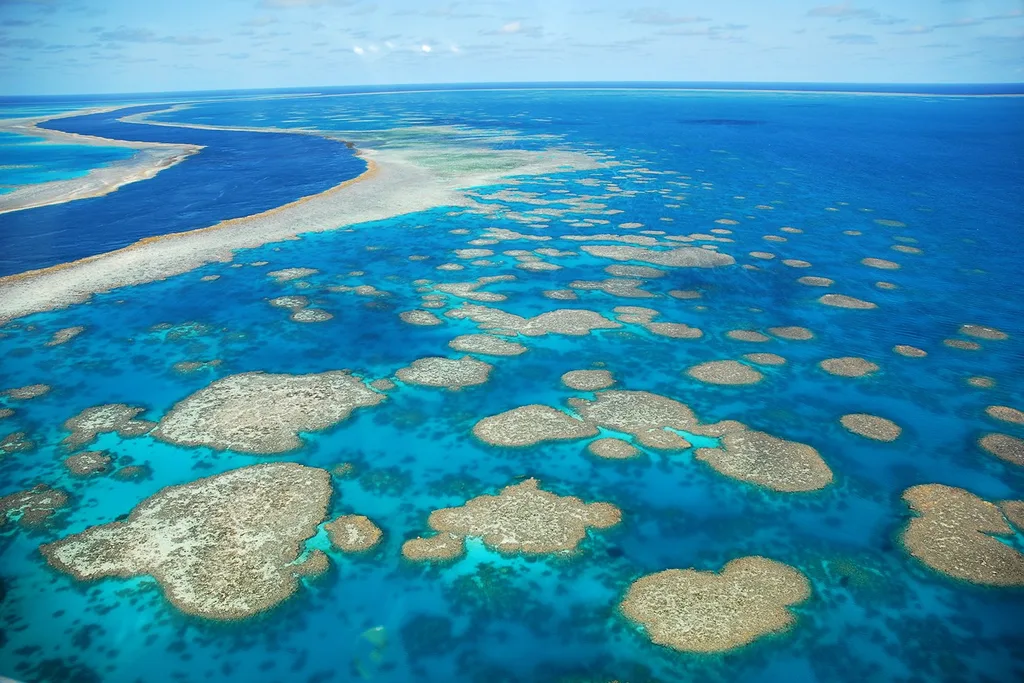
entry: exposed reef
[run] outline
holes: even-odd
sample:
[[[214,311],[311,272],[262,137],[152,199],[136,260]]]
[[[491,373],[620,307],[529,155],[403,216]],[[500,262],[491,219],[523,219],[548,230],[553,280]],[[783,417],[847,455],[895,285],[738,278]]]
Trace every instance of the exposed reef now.
[[[843,427],[852,433],[878,441],[891,442],[896,440],[902,432],[902,428],[894,422],[888,419],[868,414],[859,413],[843,415],[840,420]]]
[[[587,445],[587,449],[589,453],[600,458],[617,460],[634,458],[640,455],[640,451],[627,441],[617,438],[607,437],[594,440]]]
[[[120,404],[105,404],[85,409],[77,415],[64,422],[64,429],[72,432],[63,439],[64,446],[73,449],[89,444],[100,434],[114,432],[123,438],[137,437],[150,432],[157,424],[147,420],[136,419],[137,414],[144,412],[143,408]]]
[[[583,245],[581,249],[592,256],[620,261],[636,261],[669,267],[681,267],[710,268],[735,264],[735,258],[726,254],[693,247],[683,247],[665,250],[661,250],[632,246],[590,245]]]
[[[779,438],[764,432],[749,430],[729,432],[722,437],[720,448],[698,448],[694,457],[707,463],[718,472],[729,477],[782,492],[806,492],[821,489],[832,483],[833,474],[816,449],[808,445]]]
[[[466,334],[453,339],[447,344],[453,350],[484,355],[501,356],[515,356],[524,353],[528,350],[526,346],[515,342],[511,342],[489,334]]]
[[[456,359],[437,357],[428,357],[415,360],[410,366],[399,369],[395,374],[398,379],[408,384],[445,388],[455,390],[468,386],[478,385],[487,382],[492,366],[469,355]]]
[[[112,577],[152,576],[160,584],[168,601],[183,612],[214,620],[235,620],[253,616],[282,602],[297,590],[299,568],[294,565],[306,540],[313,536],[325,514],[331,494],[330,475],[324,470],[283,462],[256,465],[166,488],[142,501],[125,520],[104,524],[40,547],[49,564],[81,581]]]
[[[719,360],[702,363],[691,367],[686,370],[686,374],[692,378],[704,383],[731,386],[755,384],[764,379],[764,375],[756,369],[734,360]]]
[[[563,411],[543,405],[534,404],[516,408],[478,421],[472,431],[477,438],[486,443],[497,446],[514,447],[530,446],[544,441],[555,440],[571,440],[596,435],[599,431],[590,423],[572,416]]]
[[[339,550],[352,553],[365,552],[372,549],[378,545],[383,535],[381,529],[367,517],[360,515],[342,515],[324,525],[326,531],[333,547]]]
[[[993,455],[1007,462],[1024,467],[1024,439],[1000,433],[992,433],[984,436],[978,442],[981,448]]]
[[[808,600],[812,588],[806,577],[793,567],[760,556],[749,556],[731,560],[720,572],[672,569],[641,577],[631,585],[619,607],[626,617],[642,626],[652,642],[684,652],[701,653],[720,652],[742,647],[765,635],[788,630],[796,621],[789,608]]]
[[[569,388],[582,391],[594,391],[607,388],[615,383],[612,373],[607,370],[595,369],[597,370],[575,370],[564,373],[561,377],[562,384]]]
[[[68,504],[68,496],[66,492],[57,488],[52,488],[44,484],[39,484],[32,488],[0,497],[0,528],[10,521],[24,528],[35,528],[44,524],[61,508]]]
[[[446,317],[457,319],[468,319],[476,323],[481,329],[527,336],[542,336],[548,334],[559,334],[573,336],[584,336],[595,330],[619,328],[620,324],[606,318],[596,311],[581,309],[558,309],[531,317],[526,318],[497,309],[474,304],[463,303],[462,307],[445,312]]]
[[[841,357],[835,358],[825,359],[818,364],[821,369],[830,374],[845,377],[860,377],[877,372],[880,369],[878,365],[863,358],[857,357]]]
[[[300,447],[303,443],[298,433],[323,430],[345,419],[357,408],[377,405],[386,397],[368,388],[361,379],[342,370],[318,374],[292,375],[251,372],[225,377],[179,401],[163,418],[153,433],[156,438],[182,446],[206,446],[219,450],[232,450],[261,454],[281,453]]]

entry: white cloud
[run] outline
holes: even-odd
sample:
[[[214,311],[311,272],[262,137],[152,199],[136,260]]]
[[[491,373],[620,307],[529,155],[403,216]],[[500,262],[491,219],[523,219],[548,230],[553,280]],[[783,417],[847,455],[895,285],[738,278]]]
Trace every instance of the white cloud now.
[[[365,54],[365,49],[360,46],[354,46],[353,48],[353,52],[358,55],[362,55]]]
[[[513,21],[502,26],[499,32],[505,34],[513,34],[518,33],[522,30],[522,26],[521,22],[517,21]]]
[[[420,49],[425,53],[430,53],[432,50],[431,46],[427,44],[423,44]]]

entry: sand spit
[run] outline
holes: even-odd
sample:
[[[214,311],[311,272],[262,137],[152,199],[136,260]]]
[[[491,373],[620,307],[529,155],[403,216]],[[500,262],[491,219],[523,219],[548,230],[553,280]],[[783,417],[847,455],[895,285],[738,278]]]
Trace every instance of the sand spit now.
[[[490,548],[505,554],[571,554],[577,551],[589,528],[605,529],[617,525],[621,519],[621,511],[614,505],[602,502],[587,503],[576,497],[558,495],[539,488],[539,482],[532,478],[515,485],[507,486],[497,495],[483,495],[467,501],[463,506],[436,510],[428,517],[428,525],[441,536],[446,547],[452,538],[478,537]],[[429,539],[413,539],[411,552],[403,546],[403,554],[409,559],[432,559],[418,557],[422,552],[422,542]]]
[[[1014,531],[998,507],[963,489],[937,484],[913,486],[904,492],[903,499],[916,514],[903,529],[901,538],[904,549],[930,568],[954,578],[973,583],[1001,587],[1024,586],[1024,554],[992,535],[1010,536]]]
[[[636,261],[669,267],[681,267],[710,268],[735,264],[735,259],[731,256],[713,251],[692,247],[684,247],[664,250],[660,250],[631,246],[582,245],[581,249],[592,256],[620,261]]]
[[[123,185],[148,179],[199,152],[203,146],[184,144],[128,141],[64,132],[38,127],[39,122],[117,109],[113,107],[63,113],[59,115],[0,121],[0,133],[9,133],[41,138],[55,144],[119,147],[136,150],[130,158],[91,170],[81,177],[18,187],[0,196],[0,213],[4,213],[105,195],[115,191]]]
[[[10,520],[24,528],[35,528],[44,524],[61,508],[68,504],[68,496],[65,491],[42,484],[38,484],[31,489],[16,492],[0,498],[0,529]]]
[[[63,428],[71,432],[62,442],[68,448],[75,449],[90,443],[100,434],[113,432],[117,432],[120,437],[125,438],[140,436],[149,432],[157,425],[152,421],[136,419],[136,416],[145,409],[122,404],[105,404],[86,409],[64,422]]]
[[[324,525],[326,531],[333,547],[344,552],[354,553],[365,552],[377,546],[383,535],[381,529],[367,517],[360,515],[342,515]]]
[[[369,166],[362,175],[316,195],[309,196],[259,214],[221,222],[217,225],[160,237],[147,238],[125,248],[62,265],[0,279],[0,323],[31,313],[61,308],[87,300],[91,295],[127,286],[165,279],[211,263],[232,261],[234,251],[292,239],[301,234],[328,231],[355,224],[375,221],[443,206],[468,207],[476,205],[463,188],[494,184],[513,176],[528,176],[597,168],[600,163],[586,154],[557,150],[535,151],[481,147],[460,147],[456,149],[431,143],[416,145],[395,145],[380,149],[360,149],[359,154]],[[308,132],[286,131],[295,134],[312,134]]]
[[[596,435],[599,431],[591,423],[572,416],[563,411],[543,405],[533,404],[520,407],[492,416],[484,418],[477,422],[472,431],[475,437],[487,444],[506,447],[524,447],[551,440],[573,440]]]
[[[461,307],[445,313],[446,317],[457,319],[468,319],[476,323],[481,329],[498,331],[510,334],[521,334],[525,336],[542,336],[548,334],[559,334],[571,336],[584,336],[597,329],[613,329],[621,327],[619,323],[609,320],[596,311],[581,309],[557,309],[530,318],[526,318],[497,309],[479,305],[463,303]]]
[[[619,608],[628,619],[641,625],[652,642],[683,652],[704,653],[720,652],[742,647],[765,635],[785,631],[796,622],[789,608],[805,601],[811,596],[811,585],[802,573],[785,564],[756,555],[731,560],[720,572],[672,569],[641,577],[632,584]]]
[[[848,414],[842,416],[840,420],[843,427],[853,433],[876,441],[889,442],[895,441],[902,432],[902,428],[894,422],[888,419],[868,414]]]
[[[561,377],[561,381],[564,386],[580,391],[595,391],[612,386],[615,381],[610,371],[597,369],[599,370],[575,370],[564,373]]]
[[[524,353],[528,350],[526,346],[515,342],[511,342],[488,334],[469,334],[456,337],[447,344],[454,350],[482,355],[501,356],[515,356]]]
[[[299,432],[320,431],[346,419],[357,408],[377,405],[386,397],[368,388],[361,379],[341,370],[318,374],[293,375],[253,372],[234,375],[218,380],[178,402],[163,418],[152,434],[157,438],[181,446],[207,446],[216,450],[231,450],[259,454],[282,453],[304,445]]]
[[[141,502],[125,520],[97,526],[39,548],[51,565],[81,581],[112,577],[151,576],[159,582],[168,601],[183,612],[214,620],[238,620],[263,612],[291,596],[298,588],[296,561],[306,540],[313,536],[326,513],[332,490],[330,476],[325,470],[282,462],[250,466],[162,490]]]
[[[464,356],[457,359],[441,357],[428,357],[415,360],[410,366],[399,369],[395,376],[404,383],[433,387],[442,387],[451,390],[457,390],[463,387],[486,383],[493,366],[470,356]]]

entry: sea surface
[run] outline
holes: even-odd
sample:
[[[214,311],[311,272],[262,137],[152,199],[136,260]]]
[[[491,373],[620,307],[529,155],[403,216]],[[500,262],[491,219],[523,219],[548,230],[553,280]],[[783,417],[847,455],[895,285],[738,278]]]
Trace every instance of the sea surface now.
[[[315,194],[361,174],[366,163],[342,142],[347,131],[371,144],[444,144],[453,159],[463,146],[585,152],[613,162],[597,169],[530,176],[472,191],[490,213],[444,207],[238,252],[233,259],[165,280],[113,291],[66,309],[27,316],[0,326],[0,390],[44,382],[53,389],[32,400],[0,399],[14,414],[0,421],[0,438],[23,431],[36,447],[0,457],[0,497],[42,483],[70,492],[70,503],[44,528],[0,527],[0,675],[27,682],[302,681],[449,682],[720,681],[1024,681],[1024,591],[971,585],[936,573],[903,550],[899,532],[911,517],[901,493],[915,484],[947,483],[993,501],[1024,497],[1024,469],[981,450],[976,441],[991,431],[1024,438],[1024,427],[986,417],[990,404],[1024,409],[1024,279],[1022,273],[1024,98],[843,93],[533,88],[222,97],[163,112],[170,97],[117,112],[53,120],[46,127],[115,138],[201,144],[206,149],[156,176],[102,197],[0,215],[0,276],[50,266],[129,245],[140,238],[201,228]],[[215,623],[178,612],[149,577],[80,582],[47,566],[38,546],[120,518],[161,489],[253,464],[279,460],[326,468],[351,462],[352,474],[336,478],[329,514],[365,514],[385,531],[382,545],[363,557],[330,550],[322,533],[312,542],[328,552],[332,568],[272,611],[238,623]],[[581,336],[520,337],[529,350],[516,357],[477,356],[495,366],[487,383],[454,391],[400,383],[382,403],[322,432],[301,435],[306,445],[281,456],[257,456],[105,434],[91,447],[115,454],[117,467],[145,465],[145,479],[72,478],[62,464],[64,421],[91,406],[114,402],[146,407],[145,419],[159,420],[175,403],[219,378],[243,372],[308,373],[347,369],[369,379],[385,378],[422,356],[459,357],[447,341],[478,330],[473,322],[443,316],[463,301],[450,295],[435,327],[408,326],[397,314],[422,304],[416,281],[462,282],[507,273],[518,279],[483,287],[508,299],[487,305],[526,317],[559,308],[585,308],[613,317],[617,305],[647,306],[705,333],[699,341],[659,337],[634,324]],[[726,418],[816,448],[835,474],[832,485],[812,493],[780,493],[724,477],[686,451],[615,461],[595,459],[580,440],[503,450],[475,440],[469,430],[481,418],[527,404],[560,405],[584,393],[561,386],[560,375],[597,364],[613,372],[618,388],[649,390],[685,402],[705,423]],[[671,568],[714,569],[747,554],[791,564],[809,578],[813,590],[790,629],[721,655],[684,654],[654,644],[616,608],[639,576]],[[609,530],[592,530],[574,558],[503,556],[478,541],[453,565],[417,565],[401,558],[402,541],[426,533],[429,512],[494,492],[528,475],[553,492],[619,505],[623,523]],[[542,295],[577,280],[603,280],[612,261],[588,255],[562,235],[708,232],[731,229],[715,246],[738,264],[714,269],[672,268],[642,284],[654,297],[632,300],[591,290],[566,303]],[[766,379],[746,387],[702,384],[683,372],[698,363],[756,352],[782,354],[786,365],[760,368]],[[904,428],[892,444],[872,441],[843,430],[838,418],[849,413],[879,414]],[[43,145],[16,163],[55,163],[55,174],[105,163],[99,148],[48,152]],[[301,324],[267,301],[286,294],[307,296],[333,319]],[[539,223],[521,219],[539,204],[570,197],[604,207]],[[813,341],[735,342],[727,331],[807,326]],[[970,351],[946,346],[964,323],[991,326],[1010,336]],[[840,378],[820,371],[819,360],[860,356],[881,366],[867,378]],[[502,251],[544,247],[575,253],[542,258],[562,268],[530,273]],[[159,123],[276,129],[279,133],[120,123],[119,117],[144,111]],[[473,245],[491,227],[554,239]],[[878,304],[874,310],[835,309],[817,301],[831,291]],[[75,325],[86,330],[65,345],[45,346],[53,331]],[[296,266],[319,272],[279,283],[266,272]],[[493,250],[486,266],[455,257],[462,247]],[[899,270],[878,270],[859,263],[866,256],[899,262]],[[175,362],[221,361],[188,375],[173,369]],[[910,359],[891,351],[897,343],[920,347],[929,355]],[[828,289],[797,283],[805,275],[833,279]],[[386,296],[331,290],[370,284]],[[996,380],[988,390],[965,383],[977,375]],[[673,299],[670,290],[698,290],[700,299]],[[1020,530],[1004,542],[1024,551]],[[464,270],[436,270],[453,261]]]

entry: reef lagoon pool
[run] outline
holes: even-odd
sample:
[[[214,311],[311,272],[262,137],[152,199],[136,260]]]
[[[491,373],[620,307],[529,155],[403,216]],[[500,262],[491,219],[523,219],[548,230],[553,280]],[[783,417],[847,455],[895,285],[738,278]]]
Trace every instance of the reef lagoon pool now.
[[[1024,679],[1024,284],[1021,274],[1024,98],[981,94],[525,87],[283,93],[104,101],[0,103],[0,369],[0,676],[28,682],[299,681],[575,682],[722,681],[1010,681]]]

